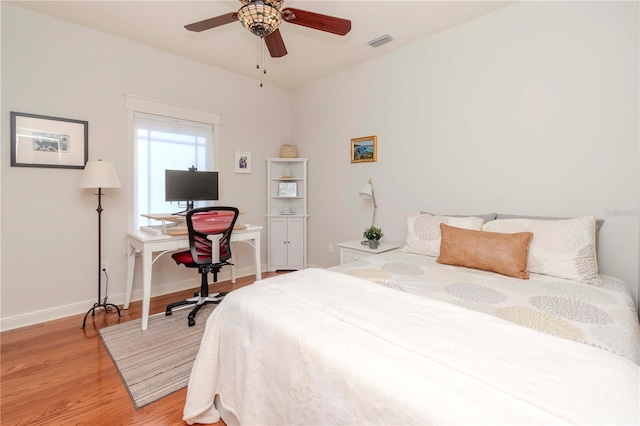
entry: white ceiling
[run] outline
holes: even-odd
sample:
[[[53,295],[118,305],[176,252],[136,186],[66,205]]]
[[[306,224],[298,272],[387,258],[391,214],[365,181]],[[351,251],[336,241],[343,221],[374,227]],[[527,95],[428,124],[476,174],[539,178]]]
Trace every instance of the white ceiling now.
[[[339,0],[285,0],[283,7],[291,7],[352,20],[352,31],[343,37],[283,22],[280,30],[289,54],[281,58],[270,58],[266,49],[267,60],[265,82],[285,88],[295,88],[399,48],[422,38],[432,35],[513,3],[512,1],[487,1],[483,0],[461,1],[450,0],[442,1],[417,0],[411,1]],[[259,72],[256,68],[258,52],[257,38],[236,22],[199,33],[187,31],[184,25],[238,10],[242,4],[237,0],[179,1],[102,1],[87,0],[83,1],[13,1],[17,5],[198,61],[260,80]],[[392,35],[394,41],[377,48],[370,47],[367,42],[384,34]]]

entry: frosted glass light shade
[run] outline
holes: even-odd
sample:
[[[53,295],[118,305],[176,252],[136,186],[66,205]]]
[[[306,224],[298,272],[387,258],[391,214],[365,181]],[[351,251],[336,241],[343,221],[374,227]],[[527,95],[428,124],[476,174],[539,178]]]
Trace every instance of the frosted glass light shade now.
[[[99,160],[89,160],[86,164],[78,186],[81,188],[120,188],[121,184],[114,166],[112,162]]]

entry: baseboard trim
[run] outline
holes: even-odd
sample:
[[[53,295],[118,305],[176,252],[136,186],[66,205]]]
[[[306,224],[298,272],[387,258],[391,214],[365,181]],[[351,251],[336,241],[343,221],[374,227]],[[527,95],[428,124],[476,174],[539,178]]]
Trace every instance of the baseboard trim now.
[[[28,313],[0,319],[0,332],[43,323],[60,319],[79,314],[85,314],[97,301],[94,299],[84,301],[52,308]],[[193,279],[157,286],[152,286],[151,291],[151,297],[154,297],[199,287],[201,280],[197,277]],[[124,304],[125,293],[121,292],[116,294],[109,295],[108,302],[113,303],[120,306]],[[256,270],[252,267],[246,267],[248,268],[236,269],[236,278],[254,275]],[[228,268],[218,274],[218,282],[228,281],[232,278]],[[134,289],[131,296],[131,302],[142,300],[142,289]],[[79,321],[79,329],[81,325],[81,321]]]

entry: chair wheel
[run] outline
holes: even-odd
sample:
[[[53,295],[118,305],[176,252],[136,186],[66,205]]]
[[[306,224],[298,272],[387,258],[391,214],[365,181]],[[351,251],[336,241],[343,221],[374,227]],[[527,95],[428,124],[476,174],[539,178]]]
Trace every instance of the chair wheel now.
[[[199,297],[199,292],[194,292],[193,298],[194,297]]]
[[[195,326],[195,319],[189,318],[188,319],[188,326],[190,327]]]

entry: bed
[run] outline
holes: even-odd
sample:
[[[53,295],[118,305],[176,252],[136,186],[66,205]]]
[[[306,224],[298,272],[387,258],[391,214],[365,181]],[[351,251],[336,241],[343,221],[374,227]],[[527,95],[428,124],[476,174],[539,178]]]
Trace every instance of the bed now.
[[[190,379],[183,417],[187,423],[214,423],[222,417],[226,424],[640,424],[639,329],[635,306],[624,281],[595,273],[579,261],[559,269],[557,263],[549,263],[543,252],[551,247],[555,259],[570,246],[545,243],[545,232],[557,239],[564,225],[506,220],[488,227],[488,221],[474,222],[422,214],[408,218],[407,240],[402,249],[327,269],[308,269],[259,281],[230,293],[209,318]],[[526,255],[528,280],[480,269],[444,263],[450,226],[479,233],[470,236],[484,238],[495,231],[513,236],[533,228]],[[551,267],[556,275],[568,274],[576,280],[531,271]],[[594,252],[579,250],[595,259],[595,234],[586,237]],[[423,224],[422,219],[438,224],[439,234]],[[596,224],[585,218],[578,226],[588,229]],[[464,235],[465,246],[469,246],[469,235]]]

